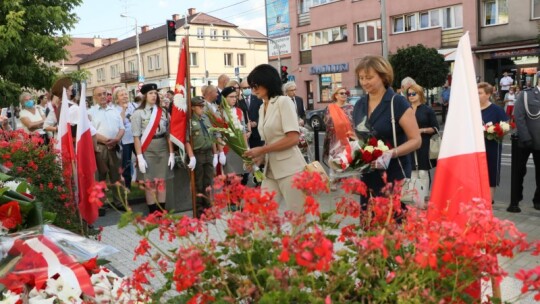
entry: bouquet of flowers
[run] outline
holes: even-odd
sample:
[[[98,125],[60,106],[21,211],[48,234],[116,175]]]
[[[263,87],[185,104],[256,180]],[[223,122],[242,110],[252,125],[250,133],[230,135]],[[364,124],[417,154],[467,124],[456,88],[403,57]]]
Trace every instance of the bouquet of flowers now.
[[[513,127],[511,124],[505,121],[502,121],[497,123],[489,122],[484,125],[484,135],[487,140],[494,140],[500,142],[504,141],[503,140],[505,135],[508,134]]]
[[[374,137],[370,137],[365,143],[361,140],[357,140],[349,141],[349,146],[341,147],[340,142],[338,146],[331,150],[331,155],[329,159],[329,166],[341,177],[351,176],[352,175],[369,171],[371,162],[376,161],[382,156],[384,152],[389,150],[391,146]],[[384,167],[388,166],[389,159],[383,159]],[[341,151],[335,154],[335,149],[340,149]]]
[[[244,163],[253,167],[254,173],[253,173],[258,182],[262,181],[264,175],[258,166],[254,163],[252,159],[244,157],[243,154],[249,149],[244,134],[244,128],[235,112],[234,113],[224,97],[223,96],[221,105],[223,109],[224,117],[218,117],[212,110],[207,110],[205,114],[208,116],[213,126],[210,131],[218,132],[222,135],[221,140],[236,154],[243,159]]]

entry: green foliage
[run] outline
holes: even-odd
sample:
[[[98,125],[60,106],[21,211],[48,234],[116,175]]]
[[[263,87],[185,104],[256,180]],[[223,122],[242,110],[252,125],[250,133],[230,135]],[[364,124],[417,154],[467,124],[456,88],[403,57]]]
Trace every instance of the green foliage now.
[[[82,3],[82,0],[62,0],[36,1],[11,0],[7,1],[0,1],[0,104],[7,105],[15,101],[22,88],[31,88],[38,89],[50,87],[58,69],[48,64],[67,58],[67,51],[63,48],[70,43],[70,38],[66,33],[74,26],[78,19],[73,10]]]
[[[427,48],[421,44],[417,45],[398,49],[397,53],[391,55],[389,59],[394,71],[394,79],[393,86],[397,88],[401,87],[401,80],[407,76],[411,77],[420,85],[426,89],[430,89],[441,86],[445,83],[449,70],[449,66],[445,61],[443,56],[438,53],[436,49],[432,48]]]

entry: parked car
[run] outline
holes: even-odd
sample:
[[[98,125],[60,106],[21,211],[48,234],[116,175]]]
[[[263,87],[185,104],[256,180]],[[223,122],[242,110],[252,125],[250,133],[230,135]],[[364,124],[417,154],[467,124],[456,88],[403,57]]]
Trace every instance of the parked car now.
[[[324,116],[326,111],[326,107],[320,109],[307,111],[306,116],[306,120],[310,127],[314,129],[319,126],[319,130],[324,130],[327,128],[324,124]],[[360,96],[351,96],[353,97],[348,97],[348,102],[353,105],[360,99]]]

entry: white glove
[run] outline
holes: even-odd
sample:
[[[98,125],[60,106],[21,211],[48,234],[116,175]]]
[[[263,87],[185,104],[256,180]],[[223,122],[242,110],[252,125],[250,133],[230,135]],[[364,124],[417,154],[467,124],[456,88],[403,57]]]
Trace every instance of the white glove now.
[[[225,165],[226,163],[226,156],[224,152],[220,152],[219,155],[219,162],[221,165]]]
[[[188,168],[192,170],[192,172],[195,168],[196,164],[196,159],[193,155],[193,157],[190,157],[190,162],[189,160]]]
[[[169,155],[168,164],[169,168],[170,166],[170,170],[173,170],[175,163],[175,157],[174,153],[170,153]]]
[[[213,166],[214,168],[217,167],[218,161],[218,154],[214,154],[213,157]]]
[[[145,160],[143,155],[142,154],[138,154],[137,157],[138,164],[140,172],[144,174],[145,172],[146,174],[146,168],[147,170],[148,166]]]

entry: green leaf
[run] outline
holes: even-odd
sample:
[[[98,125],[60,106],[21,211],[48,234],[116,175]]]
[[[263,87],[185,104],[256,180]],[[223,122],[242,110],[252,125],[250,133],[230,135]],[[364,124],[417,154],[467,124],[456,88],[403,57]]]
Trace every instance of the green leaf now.
[[[43,217],[43,206],[41,202],[34,202],[34,208],[31,209],[26,218],[26,226],[31,227],[35,226],[42,225],[44,224]]]
[[[121,214],[118,224],[118,228],[123,228],[130,224],[136,216],[142,214],[140,213],[134,213],[133,211],[129,210]]]

